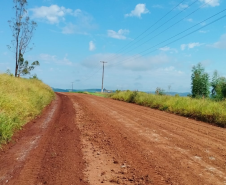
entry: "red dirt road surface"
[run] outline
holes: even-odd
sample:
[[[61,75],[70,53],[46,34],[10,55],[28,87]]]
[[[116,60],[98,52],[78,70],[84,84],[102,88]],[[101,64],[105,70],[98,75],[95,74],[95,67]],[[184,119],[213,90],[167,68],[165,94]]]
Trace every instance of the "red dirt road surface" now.
[[[202,185],[206,184],[221,185],[226,185],[226,130],[204,123],[149,108],[105,98],[82,94],[62,93],[57,93],[57,98],[51,105],[46,108],[41,116],[26,125],[22,130],[15,134],[12,140],[8,145],[4,146],[0,154],[0,184],[31,185],[41,185],[45,184],[54,185],[95,185],[104,184],[108,185],[117,184],[133,184],[138,185],[155,184]]]

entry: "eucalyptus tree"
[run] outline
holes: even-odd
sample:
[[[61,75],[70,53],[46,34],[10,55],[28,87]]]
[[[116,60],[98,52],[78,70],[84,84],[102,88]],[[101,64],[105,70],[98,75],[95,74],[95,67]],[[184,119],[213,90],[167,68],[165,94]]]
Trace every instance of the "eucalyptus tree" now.
[[[35,29],[36,31],[37,23],[35,22],[30,20],[30,18],[28,15],[27,7],[28,3],[27,0],[13,0],[14,5],[13,8],[15,11],[15,15],[12,19],[8,21],[10,27],[12,31],[12,36],[13,38],[10,45],[8,45],[8,48],[15,53],[15,77],[19,77],[19,68],[21,68],[21,64],[19,61],[21,55],[23,56],[26,52],[32,49],[31,42]]]
[[[204,68],[201,63],[199,63],[195,66],[193,66],[192,71],[191,79],[191,83],[192,97],[198,98],[203,97],[209,97],[210,89],[209,91],[210,87],[209,77],[208,73],[206,73]]]

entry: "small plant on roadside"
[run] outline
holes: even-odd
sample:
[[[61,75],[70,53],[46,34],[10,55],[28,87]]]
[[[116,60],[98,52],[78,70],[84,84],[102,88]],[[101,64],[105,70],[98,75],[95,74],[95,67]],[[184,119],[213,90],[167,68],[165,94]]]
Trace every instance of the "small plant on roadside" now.
[[[158,95],[165,95],[165,93],[164,89],[159,88],[158,86],[155,91],[155,94]]]

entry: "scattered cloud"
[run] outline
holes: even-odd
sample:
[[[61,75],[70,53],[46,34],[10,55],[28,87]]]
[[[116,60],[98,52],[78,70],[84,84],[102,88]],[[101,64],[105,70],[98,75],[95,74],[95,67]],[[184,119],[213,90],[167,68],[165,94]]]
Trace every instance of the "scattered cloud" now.
[[[89,44],[89,51],[94,51],[96,49],[95,45],[93,41],[90,41]]]
[[[63,21],[64,25],[61,29],[63,34],[75,34],[73,33],[79,34],[83,34],[87,35],[86,31],[89,30],[94,29],[98,26],[94,23],[93,17],[89,14],[79,9],[74,10],[65,8],[64,6],[60,7],[57,5],[52,5],[48,7],[47,6],[43,6],[31,9],[29,11],[33,12],[31,16],[33,19],[37,19],[41,21],[44,21],[50,24],[58,24]],[[68,15],[72,16],[75,18],[73,22],[66,22],[66,16]]]
[[[161,51],[167,52],[168,51],[172,53],[178,53],[177,49],[172,48],[168,47],[164,47],[159,49]]]
[[[203,45],[203,44],[196,42],[198,43],[196,43],[182,44],[181,46],[181,50],[185,50],[186,48],[189,49],[193,49],[194,47],[198,47],[202,45]]]
[[[92,30],[97,28],[97,26],[94,22],[94,21],[93,17],[89,14],[85,12],[78,9],[71,14],[72,15],[76,18],[74,21],[74,23],[70,22],[71,23],[66,23],[66,24],[62,29],[62,33],[65,34],[75,34],[73,33],[79,34],[88,35],[87,30]]]
[[[178,7],[179,10],[183,10],[189,7],[187,4],[180,4]]]
[[[221,49],[226,49],[226,34],[225,34],[221,36],[220,40],[214,43],[213,46],[213,47]]]
[[[62,33],[65,34],[73,34],[75,31],[76,27],[77,26],[71,23],[69,23],[64,27],[62,29]]]
[[[200,2],[202,2],[206,4],[208,6],[215,7],[220,5],[220,0],[200,0]]]
[[[68,56],[66,53],[63,59],[59,59],[54,55],[44,54],[40,54],[38,58],[39,58],[40,61],[44,61],[46,63],[53,63],[63,65],[70,65],[68,66],[72,65],[72,62],[67,58]]]
[[[125,29],[120,29],[118,32],[111,30],[106,31],[108,32],[108,37],[114,38],[117,39],[125,40],[126,38],[126,36],[125,35],[129,33],[129,30]]]
[[[92,69],[97,69],[101,67],[101,66],[100,62],[95,62],[98,61],[107,61],[114,56],[114,59],[113,59],[106,64],[106,66],[108,69],[112,68],[124,70],[133,71],[147,71],[155,69],[160,66],[169,62],[170,58],[166,55],[162,54],[153,56],[145,57],[139,55],[135,56],[128,56],[116,54],[112,53],[113,54],[105,54],[99,53],[101,54],[96,54],[88,57],[83,60],[81,64],[86,67]]]
[[[149,10],[147,9],[145,4],[137,4],[134,10],[130,11],[132,12],[128,14],[125,14],[125,17],[137,17],[141,18],[142,13],[143,14],[145,14],[149,13]]]
[[[178,70],[173,66],[168,66],[170,67],[162,68],[157,69],[157,71],[156,72],[160,74],[163,74],[170,73],[174,75],[179,76],[185,73],[180,70]]]
[[[64,20],[65,15],[68,14],[73,14],[73,11],[70,9],[66,9],[64,6],[60,7],[57,5],[52,5],[48,7],[47,6],[35,7],[37,8],[29,9],[29,11],[31,11],[33,13],[31,17],[34,19],[37,19],[44,20],[51,24],[56,24],[60,22],[62,20]]]

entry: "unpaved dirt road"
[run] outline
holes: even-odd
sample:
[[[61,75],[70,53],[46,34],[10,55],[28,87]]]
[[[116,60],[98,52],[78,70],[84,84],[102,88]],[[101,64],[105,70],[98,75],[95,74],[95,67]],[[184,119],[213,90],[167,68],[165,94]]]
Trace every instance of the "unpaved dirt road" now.
[[[4,146],[0,154],[0,184],[31,185],[40,185],[44,184],[57,185],[71,185],[126,184],[144,185],[149,184],[171,184],[202,185],[206,184],[221,185],[226,185],[226,130],[205,123],[192,120],[145,107],[90,95],[80,94],[68,94],[58,93],[55,101],[45,109],[42,116],[29,123],[13,137],[13,139],[8,145]]]

